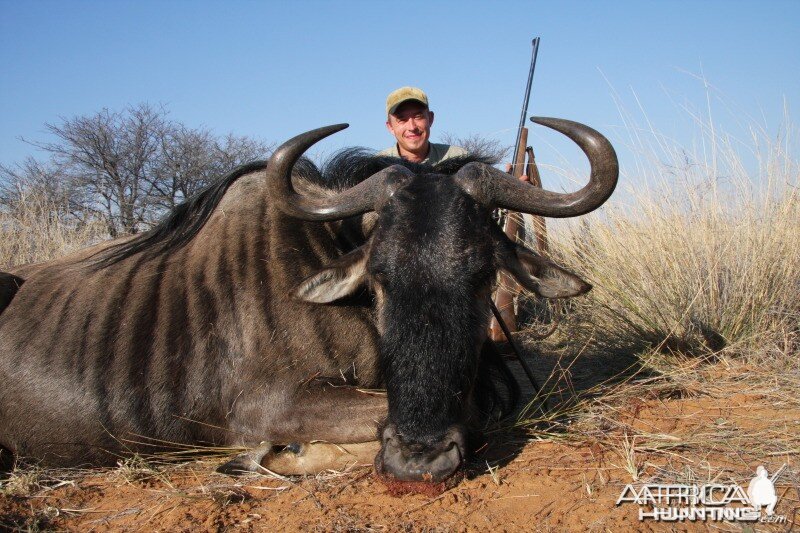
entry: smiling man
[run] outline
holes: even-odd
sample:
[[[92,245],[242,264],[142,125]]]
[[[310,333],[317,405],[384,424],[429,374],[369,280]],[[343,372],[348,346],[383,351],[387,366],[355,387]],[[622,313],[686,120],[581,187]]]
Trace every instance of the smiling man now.
[[[412,87],[402,87],[392,92],[388,97],[386,103],[386,109],[387,117],[386,126],[388,130],[396,139],[396,144],[392,147],[379,152],[378,155],[402,158],[415,163],[423,163],[434,165],[446,159],[467,155],[467,151],[460,147],[430,142],[430,130],[434,120],[434,113],[430,110],[427,96],[421,89]]]

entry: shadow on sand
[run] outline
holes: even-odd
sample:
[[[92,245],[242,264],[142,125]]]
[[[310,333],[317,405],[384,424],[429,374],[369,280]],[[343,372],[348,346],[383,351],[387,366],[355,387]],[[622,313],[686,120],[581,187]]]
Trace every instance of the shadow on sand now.
[[[637,357],[631,352],[607,352],[565,357],[542,349],[543,343],[526,338],[524,334],[514,334],[514,338],[523,358],[533,373],[543,396],[547,397],[548,412],[553,413],[579,399],[590,395],[601,385],[612,385],[626,380],[641,370]],[[524,428],[510,428],[491,433],[475,455],[470,469],[475,476],[484,473],[488,465],[504,467],[519,455],[530,439],[530,431]],[[499,343],[498,347],[506,358],[506,362],[518,382],[521,392],[517,411],[506,420],[506,424],[511,425],[523,410],[534,399],[535,391],[521,365],[507,343]]]

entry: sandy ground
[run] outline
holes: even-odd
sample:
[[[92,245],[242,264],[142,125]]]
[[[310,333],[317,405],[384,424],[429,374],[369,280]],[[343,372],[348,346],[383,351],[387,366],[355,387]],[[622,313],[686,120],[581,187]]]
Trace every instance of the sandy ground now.
[[[618,455],[597,449],[549,442],[528,443],[510,462],[491,471],[475,473],[455,487],[436,496],[418,495],[392,496],[382,482],[374,477],[370,468],[357,468],[349,473],[283,480],[259,476],[236,480],[211,472],[212,463],[194,463],[156,473],[115,471],[90,475],[28,498],[4,497],[0,502],[0,521],[6,528],[83,531],[362,531],[700,531],[752,531],[735,524],[643,523],[638,520],[638,506],[630,503],[614,505],[624,485],[632,480]],[[797,498],[791,486],[778,486],[786,505],[779,505],[777,512],[786,515]],[[755,530],[786,530],[787,525],[770,529],[758,526]]]
[[[545,443],[528,445],[518,457],[492,474],[478,475],[437,496],[409,495],[401,497],[391,496],[384,485],[373,477],[370,469],[358,469],[344,476],[321,476],[288,482],[263,478],[252,478],[234,483],[230,478],[209,473],[208,465],[191,465],[169,473],[137,480],[113,479],[114,475],[90,476],[73,485],[64,486],[27,500],[6,499],[3,503],[3,521],[10,526],[15,520],[21,527],[30,516],[38,516],[40,526],[79,531],[220,531],[234,529],[245,531],[284,530],[332,531],[337,530],[458,530],[469,529],[506,531],[523,530],[622,530],[640,528],[635,508],[614,505],[624,481],[616,470],[590,451]]]
[[[442,494],[394,496],[369,467],[356,467],[347,472],[281,479],[268,476],[233,478],[212,472],[221,459],[155,468],[142,464],[80,474],[40,472],[29,490],[0,490],[0,529],[28,531],[47,530],[94,531],[579,531],[792,531],[792,520],[800,520],[800,493],[789,478],[775,483],[780,500],[775,512],[787,516],[787,524],[776,525],[724,523],[660,523],[638,521],[639,506],[633,503],[615,504],[624,486],[637,478],[641,482],[677,483],[734,480],[745,488],[759,463],[773,470],[792,457],[756,457],[726,452],[722,442],[707,453],[685,452],[679,447],[664,450],[634,442],[627,446],[623,437],[605,439],[575,439],[568,434],[541,440],[519,432],[496,434],[474,459],[464,480]],[[796,432],[800,411],[780,410],[756,397],[742,394],[725,398],[639,399],[619,408],[615,416],[620,423],[643,434],[659,436],[658,442],[689,441],[725,424],[766,432],[767,427],[783,427]],[[582,388],[615,373],[626,364],[595,361],[571,367],[571,375]],[[543,357],[531,357],[538,374],[547,375],[558,363]]]

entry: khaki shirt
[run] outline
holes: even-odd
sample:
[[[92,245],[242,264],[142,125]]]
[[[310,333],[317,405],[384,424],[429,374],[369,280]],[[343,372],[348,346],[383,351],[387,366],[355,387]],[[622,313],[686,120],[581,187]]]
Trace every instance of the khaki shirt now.
[[[469,155],[467,151],[461,147],[437,143],[430,143],[428,155],[421,163],[431,165],[435,165],[447,159]],[[387,156],[399,158],[401,157],[398,150],[397,143],[395,145],[377,153],[378,156]]]

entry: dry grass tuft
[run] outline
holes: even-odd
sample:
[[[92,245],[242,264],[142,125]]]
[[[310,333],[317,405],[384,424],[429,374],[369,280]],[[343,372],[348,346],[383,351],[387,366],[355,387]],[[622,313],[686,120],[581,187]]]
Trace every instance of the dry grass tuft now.
[[[676,148],[666,153],[672,159],[651,170],[651,174],[634,178],[656,184],[640,184],[628,191],[626,203],[615,203],[595,214],[567,224],[555,235],[559,257],[593,283],[594,290],[574,303],[568,330],[609,348],[642,349],[649,346],[681,354],[711,354],[726,348],[743,356],[775,338],[796,334],[800,319],[800,235],[796,224],[800,217],[800,192],[798,188],[798,166],[778,144],[757,159],[757,175],[751,176],[732,148],[715,156],[713,165]]]
[[[76,479],[82,476],[85,472],[78,469],[46,469],[33,464],[18,463],[11,472],[3,473],[0,479],[0,496],[15,498],[28,498],[66,486],[74,486]]]
[[[127,458],[118,461],[117,466],[110,474],[110,476],[129,484],[146,486],[158,482],[169,485],[168,477],[166,476],[163,462],[152,462],[138,454],[135,454]]]
[[[36,467],[17,467],[11,472],[7,478],[0,480],[0,494],[5,496],[20,497],[29,497],[42,490],[44,486],[42,470]]]
[[[0,270],[9,269],[14,266],[42,262],[58,257],[108,238],[107,232],[102,224],[97,221],[82,223],[67,216],[67,208],[35,192],[20,190],[18,194],[18,200],[12,208],[0,209]]]

